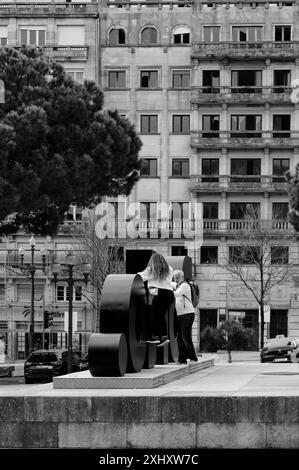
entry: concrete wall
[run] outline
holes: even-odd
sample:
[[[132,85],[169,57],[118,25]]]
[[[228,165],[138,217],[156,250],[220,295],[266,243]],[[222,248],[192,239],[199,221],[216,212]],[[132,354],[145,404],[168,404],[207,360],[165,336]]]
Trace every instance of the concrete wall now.
[[[299,397],[208,397],[187,395],[189,396],[141,397],[89,397],[79,396],[65,397],[61,396],[43,397],[2,397],[0,403],[0,448],[122,448],[170,448],[174,449],[203,448],[298,448],[299,432]]]

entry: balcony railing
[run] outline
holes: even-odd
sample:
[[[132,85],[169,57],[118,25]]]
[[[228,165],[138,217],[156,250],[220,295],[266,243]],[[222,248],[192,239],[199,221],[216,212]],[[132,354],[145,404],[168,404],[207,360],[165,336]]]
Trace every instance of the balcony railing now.
[[[233,86],[227,87],[222,86],[216,87],[205,86],[201,87],[192,87],[191,102],[199,104],[214,103],[218,104],[227,103],[237,104],[240,103],[263,103],[268,102],[271,104],[281,104],[285,103],[287,104],[291,103],[290,96],[293,89],[291,87],[281,86]]]
[[[71,60],[75,61],[78,60],[82,61],[82,60],[86,61],[88,57],[88,46],[56,46],[52,47],[45,47],[44,50],[46,55],[55,60],[60,61]]]
[[[266,146],[273,147],[278,147],[291,148],[299,145],[299,131],[287,130],[253,130],[235,131],[229,130],[224,131],[222,130],[218,131],[203,130],[199,131],[191,131],[191,146],[195,148],[218,148],[225,147],[236,148],[244,146],[247,147],[257,147],[261,148]]]
[[[213,59],[217,59],[225,57],[239,59],[247,58],[256,59],[260,58],[264,59],[265,57],[274,58],[278,60],[283,60],[296,57],[299,53],[299,41],[267,41],[245,42],[221,41],[223,42],[198,42],[193,44],[192,57],[194,59],[206,58]]]
[[[225,233],[248,230],[252,230],[253,226],[253,222],[249,220],[243,219],[232,219],[228,220],[212,219],[203,219],[203,232],[212,234]],[[256,229],[266,227],[273,232],[291,231],[291,226],[287,220],[260,220],[255,222],[256,226]]]
[[[164,8],[171,10],[175,8],[190,8],[194,2],[193,0],[187,1],[189,0],[115,0],[111,1],[107,1],[108,8],[124,8],[129,9],[133,7],[138,9],[147,8],[156,8],[160,10]]]
[[[96,17],[98,13],[98,4],[95,2],[81,2],[83,3],[61,2],[26,2],[22,3],[0,3],[0,10],[1,16],[23,16],[64,16],[89,16]]]
[[[58,228],[58,232],[62,234],[63,233],[67,234],[72,233],[78,233],[84,230],[88,222],[84,220],[67,220],[62,223],[64,224],[60,224]]]
[[[257,192],[287,192],[288,188],[287,182],[285,181],[283,176],[253,175],[228,175],[224,176],[210,175],[198,175],[196,176],[191,176],[190,181],[190,190],[197,193],[202,192],[244,192],[244,191],[252,193]]]

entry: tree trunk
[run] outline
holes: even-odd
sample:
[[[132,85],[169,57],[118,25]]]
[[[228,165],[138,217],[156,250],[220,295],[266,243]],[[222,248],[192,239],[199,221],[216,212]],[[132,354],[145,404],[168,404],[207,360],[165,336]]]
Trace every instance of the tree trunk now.
[[[264,344],[264,306],[263,301],[260,305],[260,309],[261,325],[261,332],[260,345],[261,349],[263,348]]]
[[[232,361],[231,353],[231,349],[229,349],[227,350],[228,354],[228,362],[231,363]]]

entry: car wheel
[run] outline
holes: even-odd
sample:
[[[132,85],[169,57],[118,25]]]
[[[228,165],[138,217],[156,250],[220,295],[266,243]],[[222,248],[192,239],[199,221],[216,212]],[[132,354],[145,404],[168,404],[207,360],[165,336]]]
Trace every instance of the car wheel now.
[[[33,383],[32,379],[26,378],[25,376],[24,380],[25,384],[32,384]]]

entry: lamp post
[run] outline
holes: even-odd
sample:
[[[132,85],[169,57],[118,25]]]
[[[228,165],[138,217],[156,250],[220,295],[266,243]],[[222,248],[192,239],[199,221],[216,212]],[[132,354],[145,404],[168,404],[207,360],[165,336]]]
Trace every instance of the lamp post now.
[[[31,286],[30,323],[29,330],[29,355],[34,351],[34,313],[35,315],[34,306],[35,284],[35,273],[38,268],[44,271],[46,263],[46,257],[47,251],[44,247],[41,249],[42,261],[42,266],[37,265],[34,260],[36,249],[36,242],[34,236],[32,235],[29,241],[31,253],[31,263],[27,267],[29,274],[30,272]],[[19,250],[20,264],[20,268],[22,272],[25,267],[24,260],[25,251],[23,247],[20,247]]]
[[[74,286],[75,282],[80,282],[84,281],[85,285],[87,285],[89,276],[91,269],[91,265],[88,263],[82,263],[76,264],[76,258],[74,254],[70,251],[66,257],[66,262],[64,265],[67,269],[68,274],[67,278],[58,278],[61,271],[61,266],[58,262],[52,265],[52,270],[54,278],[55,288],[56,288],[57,281],[63,281],[67,282],[69,296],[68,303],[68,368],[67,366],[68,373],[72,373],[73,331],[73,298]],[[83,274],[84,279],[74,278],[74,268],[77,266],[81,266],[81,270]]]

